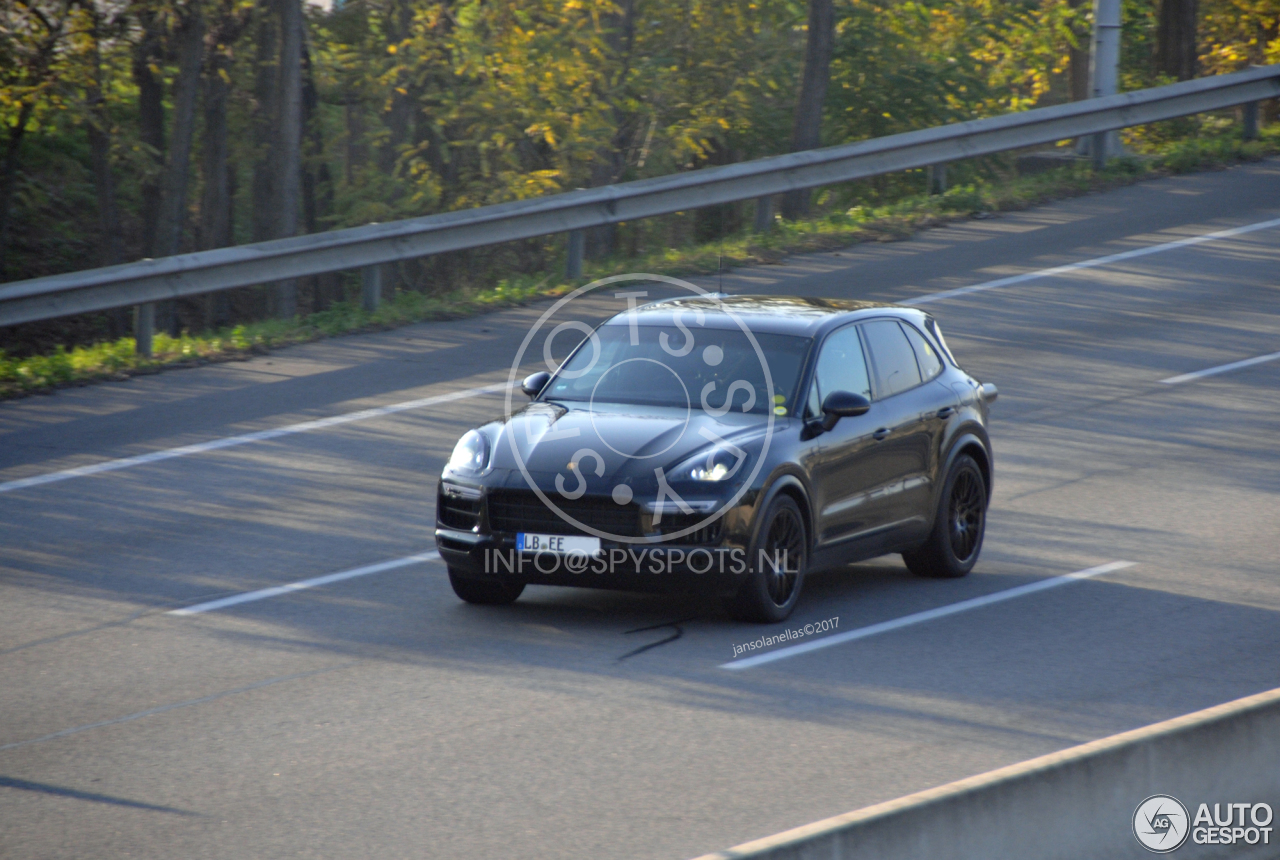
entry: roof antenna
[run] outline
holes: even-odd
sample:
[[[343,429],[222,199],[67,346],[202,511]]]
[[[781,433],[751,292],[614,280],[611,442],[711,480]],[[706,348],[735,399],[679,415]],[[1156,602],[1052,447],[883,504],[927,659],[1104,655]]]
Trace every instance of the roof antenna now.
[[[721,295],[723,295],[722,283],[723,269],[722,265],[723,257],[722,255],[718,255],[718,285],[717,292]]]

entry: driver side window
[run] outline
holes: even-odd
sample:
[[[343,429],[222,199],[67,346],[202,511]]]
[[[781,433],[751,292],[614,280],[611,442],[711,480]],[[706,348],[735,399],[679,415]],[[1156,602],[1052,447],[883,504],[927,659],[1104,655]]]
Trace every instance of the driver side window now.
[[[849,325],[829,335],[823,344],[816,367],[815,380],[817,403],[812,402],[813,396],[811,392],[811,409],[817,408],[815,416],[821,412],[820,402],[834,391],[844,391],[860,395],[871,400],[871,390],[868,373],[857,326]]]

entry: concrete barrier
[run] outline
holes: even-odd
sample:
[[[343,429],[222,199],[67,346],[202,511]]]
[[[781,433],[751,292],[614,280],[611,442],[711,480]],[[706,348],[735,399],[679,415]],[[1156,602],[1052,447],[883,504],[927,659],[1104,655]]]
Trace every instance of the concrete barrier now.
[[[1152,857],[1133,834],[1133,816],[1139,804],[1153,794],[1171,795],[1186,807],[1192,834],[1172,855],[1177,860],[1205,858],[1280,858],[1280,815],[1265,825],[1272,829],[1265,845],[1259,831],[1257,845],[1196,844],[1193,823],[1202,802],[1211,816],[1217,803],[1225,819],[1228,803],[1265,803],[1280,814],[1280,693],[1277,689],[1076,747],[808,825],[703,857],[697,860],[962,860],[1103,860]]]

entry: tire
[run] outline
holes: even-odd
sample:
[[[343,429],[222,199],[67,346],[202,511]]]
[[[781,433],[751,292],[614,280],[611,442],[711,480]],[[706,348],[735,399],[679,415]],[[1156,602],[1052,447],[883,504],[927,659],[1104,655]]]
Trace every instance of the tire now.
[[[450,583],[456,595],[465,602],[481,605],[507,605],[517,600],[525,588],[525,583],[514,583],[493,579],[484,579],[465,576],[450,568],[448,572]]]
[[[782,622],[790,615],[798,601],[807,567],[808,541],[804,517],[798,505],[790,495],[780,494],[770,502],[760,519],[749,550],[748,577],[727,607],[731,615],[739,620],[768,623]],[[766,559],[782,557],[783,561],[776,569],[760,557],[763,549]]]
[[[944,483],[932,531],[924,544],[912,551],[901,553],[906,565],[917,576],[932,578],[961,578],[971,571],[979,556],[984,538],[988,497],[985,479],[976,461],[970,455],[962,454],[954,460]]]

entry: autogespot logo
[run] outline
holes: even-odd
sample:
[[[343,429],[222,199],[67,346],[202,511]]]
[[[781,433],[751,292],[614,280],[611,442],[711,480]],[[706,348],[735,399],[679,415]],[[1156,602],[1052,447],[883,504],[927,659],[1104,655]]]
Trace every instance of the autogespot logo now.
[[[572,291],[543,313],[524,338],[510,371],[506,414],[513,415],[513,389],[517,388],[526,351],[541,337],[542,357],[555,389],[545,405],[535,404],[513,421],[506,439],[526,484],[563,522],[595,537],[624,543],[677,541],[714,522],[750,489],[765,459],[777,416],[787,414],[776,394],[765,353],[748,325],[714,294],[684,280],[659,274],[627,274],[604,278]],[[639,539],[633,534],[616,534],[576,517],[568,508],[587,493],[590,474],[611,484],[602,495],[620,507],[642,501],[657,533]],[[725,327],[710,327],[705,301],[693,308],[672,302],[670,324],[659,328],[639,326],[640,307],[653,299],[634,282],[669,285],[714,303],[712,314],[731,321],[738,354],[727,361]],[[639,444],[626,431],[638,414],[650,418],[645,389],[620,407],[614,394],[634,380],[645,380],[671,395],[668,402],[654,398],[667,428],[654,433],[666,437],[660,445]],[[613,337],[606,348],[594,326],[577,317],[573,305],[589,296],[597,300],[604,295],[624,314],[617,327],[628,337]],[[731,412],[759,414],[764,431],[754,458],[733,440],[718,435],[726,429],[718,422]],[[666,470],[689,463],[672,464],[673,451],[695,448],[702,451],[692,469],[711,480],[705,485],[715,500],[684,498],[671,483],[688,482],[689,475],[673,475]],[[557,463],[553,478],[540,459],[538,473],[548,475],[545,487],[531,472],[528,461],[540,445],[580,439],[567,461]],[[569,337],[571,332],[586,340],[565,369],[553,358],[557,338]],[[565,409],[559,402],[587,412],[590,425],[564,421]],[[731,480],[738,489],[727,499],[713,489]],[[661,528],[662,521],[683,514],[679,528]],[[570,382],[572,397],[558,397],[559,383]],[[599,318],[599,301],[581,315]],[[644,499],[637,498],[636,486],[643,487]],[[684,437],[697,434],[696,446]]]
[[[1166,795],[1154,795],[1142,801],[1134,812],[1132,825],[1135,837],[1144,848],[1155,853],[1168,853],[1177,849],[1186,841],[1189,831],[1188,811],[1176,798]]]

